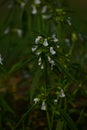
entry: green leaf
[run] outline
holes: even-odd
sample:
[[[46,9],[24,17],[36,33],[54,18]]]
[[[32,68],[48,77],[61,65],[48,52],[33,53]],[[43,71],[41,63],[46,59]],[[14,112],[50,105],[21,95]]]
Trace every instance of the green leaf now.
[[[30,102],[32,102],[32,100],[36,87],[38,87],[40,78],[42,74],[42,72],[40,68],[35,72],[35,74],[33,78],[32,85],[30,91]]]
[[[1,95],[0,98],[0,103],[3,108],[9,112],[14,113],[12,114],[16,113],[14,111],[10,106]]]
[[[32,59],[31,60],[21,61],[13,65],[9,72],[7,73],[10,74],[11,74],[21,69],[27,65],[28,65],[28,64]]]
[[[72,75],[68,72],[67,68],[64,67],[60,62],[55,59],[54,60],[58,68],[61,72],[65,73],[68,78],[75,82],[76,82],[76,81]]]
[[[62,121],[58,121],[57,125],[56,130],[63,130],[63,126],[64,122]]]
[[[59,111],[61,115],[67,123],[67,125],[70,129],[71,130],[78,130],[75,124],[72,119],[63,109],[59,109]]]
[[[18,122],[15,128],[15,129],[19,126],[21,122],[25,120],[26,117],[33,108],[36,108],[34,107],[36,106],[32,105],[28,107],[30,108],[23,114],[21,118]]]

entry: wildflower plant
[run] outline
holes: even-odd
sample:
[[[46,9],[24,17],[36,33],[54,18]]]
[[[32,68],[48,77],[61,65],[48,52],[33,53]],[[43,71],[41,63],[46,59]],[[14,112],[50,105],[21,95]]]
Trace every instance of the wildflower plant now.
[[[37,90],[38,95],[34,94],[37,96],[33,99],[36,105],[39,105],[40,109],[46,111],[47,118],[48,122],[48,126],[49,130],[53,129],[53,121],[55,118],[57,112],[60,113],[60,109],[63,110],[66,108],[66,105],[64,105],[66,101],[66,97],[65,90],[64,86],[61,86],[62,85],[61,81],[65,79],[67,77],[73,80],[74,80],[69,72],[68,73],[67,63],[68,61],[69,63],[69,58],[63,54],[63,52],[60,40],[57,38],[56,34],[54,34],[50,37],[46,37],[42,35],[36,37],[35,42],[31,50],[34,54],[37,60],[37,62],[36,63],[39,68],[37,69],[41,69],[41,77],[39,77],[42,81],[40,85],[44,85],[39,92],[38,87]],[[51,78],[55,79],[49,75],[53,74],[55,75],[55,70],[57,75],[57,70],[59,74],[60,73],[58,77],[58,83],[55,84],[55,83],[52,85],[56,85],[54,86],[52,86]],[[63,55],[65,58],[67,62],[63,61],[62,60],[62,59]],[[50,115],[49,113],[51,112],[53,116],[52,121]],[[60,115],[60,120],[62,120],[61,114],[58,115]],[[60,84],[60,87],[59,85],[57,84]],[[32,92],[32,87],[31,90]],[[51,97],[50,99],[48,98]],[[62,79],[61,77],[62,75]],[[53,93],[55,94],[52,94]]]
[[[75,125],[70,117],[67,112],[67,92],[68,82],[71,84],[76,81],[72,75],[71,74],[69,68],[68,68],[71,61],[71,54],[70,52],[71,48],[71,44],[68,38],[66,37],[65,30],[62,29],[62,25],[65,25],[67,30],[67,26],[71,28],[72,25],[70,19],[71,21],[70,17],[67,17],[66,12],[61,8],[53,10],[51,8],[50,13],[50,15],[53,20],[54,24],[55,22],[56,24],[52,25],[59,30],[54,29],[56,30],[55,31],[46,35],[43,31],[43,27],[42,29],[42,33],[39,32],[39,35],[37,35],[32,45],[31,51],[35,59],[35,66],[37,66],[37,70],[39,71],[40,75],[36,76],[38,79],[38,83],[37,85],[33,86],[33,84],[30,91],[30,102],[35,104],[36,107],[37,105],[39,110],[45,111],[47,119],[48,129],[51,130],[54,128],[54,124],[56,124],[56,129],[58,129],[59,125],[59,123],[62,130],[64,126],[65,127],[72,129],[70,130],[77,129]],[[41,14],[40,15],[44,14],[47,10],[47,6],[44,6]],[[43,19],[43,17],[40,16],[40,19]]]

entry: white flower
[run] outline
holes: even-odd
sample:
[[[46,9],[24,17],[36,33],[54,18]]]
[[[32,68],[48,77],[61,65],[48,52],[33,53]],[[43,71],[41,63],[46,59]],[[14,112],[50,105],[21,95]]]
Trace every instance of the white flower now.
[[[60,92],[60,97],[65,97],[65,94],[62,88]]]
[[[54,104],[57,104],[58,100],[56,99],[54,99]]]
[[[43,45],[45,46],[49,46],[48,45],[47,39],[44,39]]]
[[[46,104],[44,100],[42,103],[41,110],[46,110]]]
[[[32,52],[36,51],[37,47],[38,46],[36,46],[32,48]]]
[[[48,60],[50,64],[51,60],[51,59],[48,55]]]
[[[61,46],[58,45],[55,47],[59,48]]]
[[[14,30],[16,31],[19,37],[22,37],[22,31],[23,30],[19,29]]]
[[[51,65],[51,70],[53,70],[53,65],[54,67],[55,63],[48,55],[48,60]]]
[[[39,57],[38,61],[41,62],[41,57]]]
[[[44,5],[41,12],[44,13],[46,12],[47,8],[46,4],[45,7]]]
[[[36,52],[36,56],[37,54],[39,56],[41,52]]]
[[[38,64],[40,67],[41,63],[41,56],[38,60]]]
[[[4,64],[2,62],[3,60],[1,54],[0,55],[0,64]]]
[[[41,66],[41,69],[44,69],[43,63]]]
[[[37,11],[36,6],[32,5],[32,14],[37,14]]]
[[[21,2],[20,5],[21,8],[24,8],[25,4],[25,2]]]
[[[40,40],[40,39],[43,37],[39,36],[35,39],[35,43],[38,44]]]
[[[58,42],[60,40],[57,39],[55,34],[53,34],[52,37],[54,42]]]
[[[72,24],[70,20],[71,20],[71,17],[68,17],[67,22],[70,27]]]
[[[51,60],[51,70],[53,70],[53,67],[55,64],[53,60]]]
[[[54,47],[50,47],[50,53],[53,55],[57,54],[56,53],[56,51],[52,48]]]
[[[40,101],[39,100],[38,98],[34,98],[35,105],[36,104]]]
[[[39,67],[41,64],[41,62],[38,62]]]
[[[39,0],[34,0],[35,5],[36,4],[40,4],[42,2]]]
[[[4,34],[8,34],[10,32],[10,28],[8,26],[4,32]]]

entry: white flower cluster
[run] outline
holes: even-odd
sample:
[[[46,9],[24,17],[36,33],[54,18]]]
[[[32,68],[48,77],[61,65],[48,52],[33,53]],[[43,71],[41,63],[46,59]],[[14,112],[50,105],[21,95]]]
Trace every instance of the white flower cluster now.
[[[32,6],[32,14],[35,14],[33,15],[37,14],[37,10],[36,5],[38,5],[42,2],[39,0],[34,0],[34,4]]]
[[[64,98],[65,96],[64,90],[62,89],[61,88],[59,96],[60,98]],[[57,104],[58,100],[59,99],[54,99],[54,104]]]
[[[56,52],[53,46],[51,46],[49,42],[51,41],[48,42],[48,38],[43,38],[42,36],[38,36],[35,40],[35,44],[33,48],[32,47],[32,52],[33,52],[40,57],[38,59],[38,65],[42,68],[40,69],[44,69],[44,65],[43,60],[40,54],[43,52],[46,53],[46,50],[48,54],[44,56],[47,56],[48,61],[51,66],[51,70],[53,70],[54,65],[55,67],[55,63],[54,60],[50,57],[56,54]],[[57,39],[55,34],[53,34],[51,38],[51,39],[54,43],[54,46],[56,46],[56,48],[60,48],[57,46],[60,46],[56,43],[60,40]],[[42,39],[42,43],[40,42]],[[40,48],[41,46],[43,48]],[[39,46],[40,44],[40,47]]]
[[[41,110],[44,110],[45,112],[46,108],[46,101],[44,100],[42,101]],[[62,89],[61,89],[59,97],[62,98],[66,97],[65,96],[64,90]],[[40,102],[40,99],[38,98],[34,98],[34,103],[36,104]],[[58,99],[54,99],[54,104],[56,105],[58,101]]]
[[[47,14],[48,12],[47,11],[47,7],[48,9],[47,5],[43,5],[42,9],[40,11],[42,15],[43,20],[44,19],[48,19],[52,17],[52,14]],[[32,5],[32,14],[35,15],[38,13],[37,6],[41,4],[41,1],[39,0],[34,0],[34,3]]]
[[[46,110],[46,102],[44,101],[42,101],[41,110]],[[34,98],[34,102],[35,104],[39,103],[40,99],[38,98]]]

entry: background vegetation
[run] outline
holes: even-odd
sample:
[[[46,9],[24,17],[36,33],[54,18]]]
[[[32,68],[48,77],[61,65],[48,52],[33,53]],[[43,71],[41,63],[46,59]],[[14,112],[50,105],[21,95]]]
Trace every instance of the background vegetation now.
[[[32,1],[26,0],[1,0],[0,3],[0,129],[3,130],[60,130],[87,130],[86,119],[87,121],[87,30],[86,26],[87,20],[86,16],[87,10],[87,4],[86,0],[54,0],[56,1],[48,0],[36,0]]]

